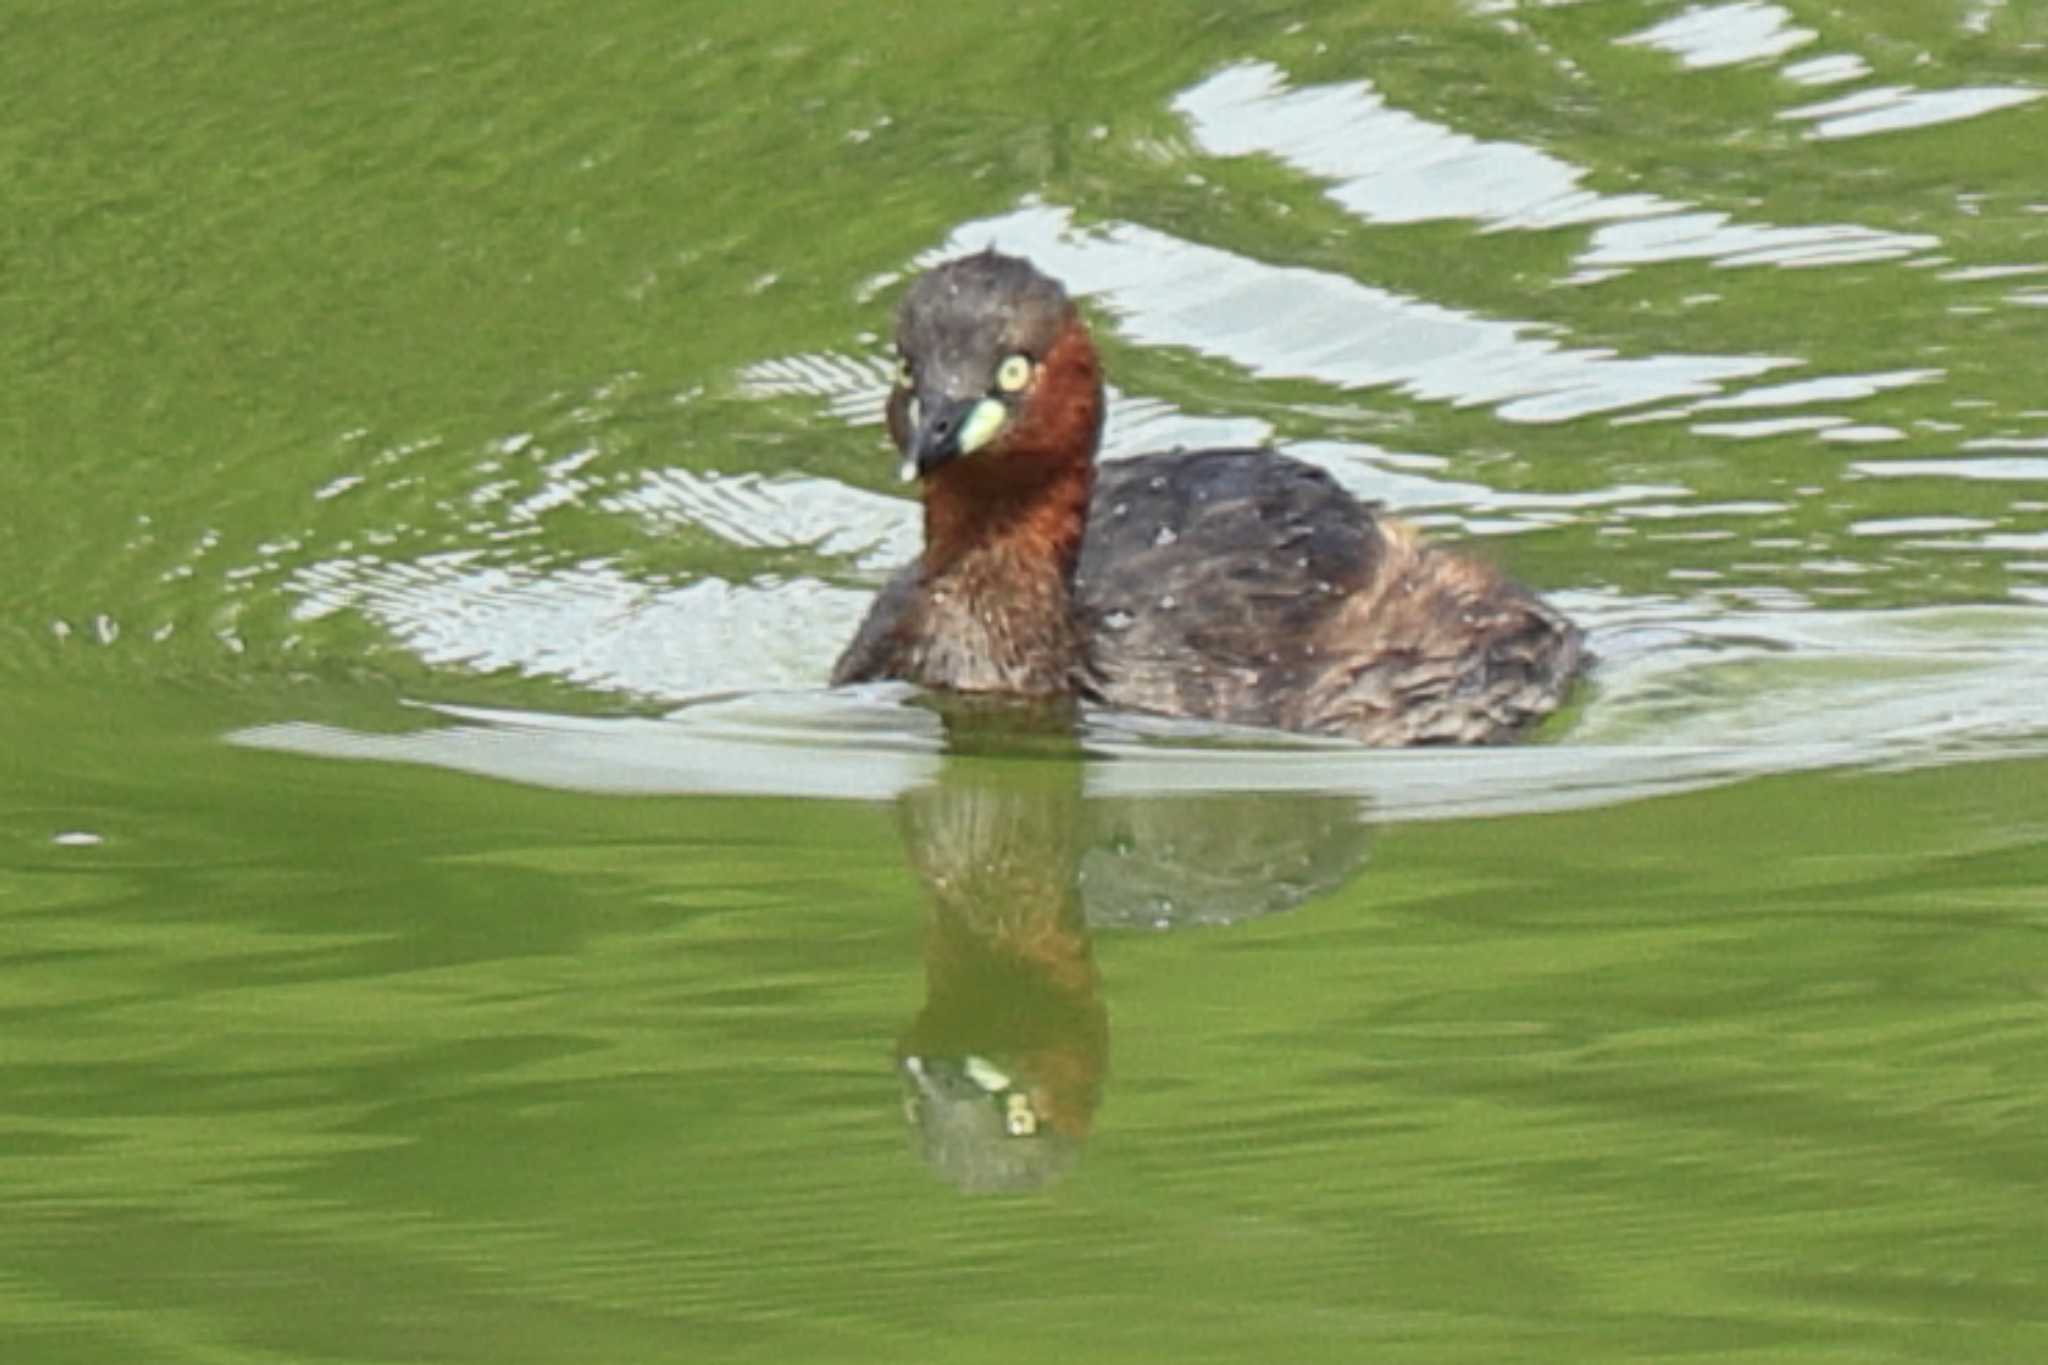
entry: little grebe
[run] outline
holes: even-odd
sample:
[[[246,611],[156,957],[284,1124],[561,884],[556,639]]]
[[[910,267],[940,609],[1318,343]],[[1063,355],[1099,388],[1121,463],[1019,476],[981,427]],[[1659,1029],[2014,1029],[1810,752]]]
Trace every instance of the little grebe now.
[[[1503,739],[1555,710],[1582,661],[1582,635],[1564,616],[1489,567],[1433,547],[1352,497],[1320,469],[1264,449],[1154,454],[1095,465],[1105,406],[1100,366],[1090,335],[1061,286],[1023,260],[988,251],[942,264],[917,280],[902,303],[896,333],[903,364],[886,406],[889,433],[923,492],[924,553],[887,583],[833,671],[834,684],[892,678],[950,690],[1080,696],[1115,708],[1335,735],[1383,745]]]

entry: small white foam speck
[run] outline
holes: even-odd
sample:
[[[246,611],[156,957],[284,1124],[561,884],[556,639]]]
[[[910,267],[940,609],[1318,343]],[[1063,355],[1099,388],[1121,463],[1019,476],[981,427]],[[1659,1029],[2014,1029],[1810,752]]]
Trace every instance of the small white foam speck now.
[[[315,491],[312,496],[317,501],[330,500],[362,484],[365,480],[359,475],[346,475],[335,478]]]

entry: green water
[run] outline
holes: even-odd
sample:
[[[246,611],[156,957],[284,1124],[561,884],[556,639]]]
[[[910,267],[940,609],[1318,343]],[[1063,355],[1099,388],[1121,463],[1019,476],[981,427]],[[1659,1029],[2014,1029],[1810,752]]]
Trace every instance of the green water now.
[[[0,75],[0,1361],[1213,1360],[2027,1360],[2048,1349],[2048,704],[2048,179],[2048,18],[2025,0],[1709,6],[1639,3],[945,8],[605,4],[13,6]],[[1589,624],[1601,661],[1575,713],[1535,748],[1371,755],[1108,717],[993,717],[820,686],[832,654],[916,528],[875,429],[896,282],[928,258],[993,240],[1036,257],[1081,293],[1112,367],[1111,452],[1216,440],[1275,440],[1551,593]],[[1013,1139],[974,1090],[907,1123],[904,1059],[970,1055],[1040,1105]]]

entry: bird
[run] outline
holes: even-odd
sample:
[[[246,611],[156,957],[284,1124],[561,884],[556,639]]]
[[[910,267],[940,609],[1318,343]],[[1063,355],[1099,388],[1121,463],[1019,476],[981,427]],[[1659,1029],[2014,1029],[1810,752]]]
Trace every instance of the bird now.
[[[1378,746],[1492,743],[1522,734],[1559,706],[1587,661],[1583,632],[1550,604],[1485,562],[1431,544],[1410,526],[1351,496],[1325,470],[1267,448],[1161,452],[1097,463],[1105,412],[1102,362],[1084,318],[1061,284],[1024,259],[990,249],[932,267],[908,288],[896,316],[897,373],[885,406],[888,433],[923,504],[923,551],[887,581],[831,672],[833,685],[897,678],[934,690],[1076,700],[1118,710],[1340,737]]]

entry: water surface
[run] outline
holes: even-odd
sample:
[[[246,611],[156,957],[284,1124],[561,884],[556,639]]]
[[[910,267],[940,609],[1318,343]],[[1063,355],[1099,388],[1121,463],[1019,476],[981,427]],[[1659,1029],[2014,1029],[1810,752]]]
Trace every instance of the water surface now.
[[[9,1362],[1024,1358],[2029,1359],[2048,1336],[2048,1238],[2041,1221],[2048,778],[2048,363],[2048,24],[2027,4],[1310,4],[1201,14],[1161,5],[877,13],[611,2],[598,5],[126,8],[99,24],[31,5],[2,53],[0,453],[13,508],[1,543],[0,1352]],[[1114,387],[1106,456],[1214,442],[1271,442],[1549,593],[1588,625],[1600,661],[1578,705],[1535,746],[1394,754],[1109,714],[989,717],[890,687],[826,691],[828,663],[918,525],[878,434],[893,300],[917,268],[994,241],[1065,278],[1098,330]]]

